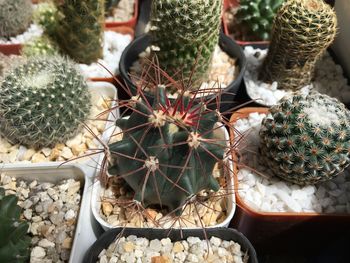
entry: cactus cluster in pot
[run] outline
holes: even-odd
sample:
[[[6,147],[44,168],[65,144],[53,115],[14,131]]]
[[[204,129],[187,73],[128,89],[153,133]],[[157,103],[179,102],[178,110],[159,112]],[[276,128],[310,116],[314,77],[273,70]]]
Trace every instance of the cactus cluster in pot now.
[[[222,0],[200,0],[196,1],[180,0],[152,0],[151,17],[151,26],[150,30],[152,49],[152,54],[157,56],[160,68],[164,69],[170,76],[178,75],[178,79],[191,80],[195,83],[200,83],[206,79],[215,48],[218,44],[222,10]],[[197,89],[196,84],[192,88]]]
[[[31,238],[26,234],[29,227],[28,223],[20,219],[21,213],[21,208],[17,204],[18,198],[14,195],[5,195],[5,190],[2,188],[0,188],[0,255],[0,262],[13,263],[21,263],[27,262],[30,254],[30,250]]]

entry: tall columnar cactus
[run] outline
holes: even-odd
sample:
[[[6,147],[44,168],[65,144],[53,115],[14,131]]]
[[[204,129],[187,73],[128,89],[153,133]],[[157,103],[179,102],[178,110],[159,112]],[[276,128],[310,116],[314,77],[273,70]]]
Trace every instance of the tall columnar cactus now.
[[[275,106],[270,109],[270,115],[263,120],[260,136],[261,141],[260,148],[262,159],[276,175],[294,183],[302,185],[309,184],[313,184],[321,181],[325,181],[334,177],[350,164],[350,112],[337,99],[317,93],[306,96],[299,93],[290,99],[288,98],[281,101],[280,104]]]
[[[57,43],[59,44],[62,50],[78,63],[90,64],[97,61],[98,59],[102,57],[103,47],[104,11],[104,0],[83,0],[79,1],[75,0],[63,0],[65,1],[56,0],[58,11],[60,12],[60,16],[55,35]]]
[[[202,102],[193,107],[193,101],[186,94],[180,94],[172,104],[167,97],[165,88],[159,86],[156,90],[155,99],[153,106],[141,96],[132,98],[133,112],[129,119],[119,119],[116,124],[123,130],[123,139],[108,146],[112,156],[112,160],[108,174],[122,177],[135,192],[134,199],[140,202],[145,206],[157,204],[167,208],[171,211],[175,210],[177,214],[181,214],[181,206],[187,201],[204,189],[218,191],[219,187],[217,180],[212,176],[214,165],[222,160],[227,147],[225,139],[218,137],[217,130],[213,127],[221,117],[219,112],[208,110]]]
[[[58,57],[30,58],[27,63],[16,68],[6,76],[2,83],[0,91],[0,133],[6,138],[13,143],[18,143],[35,148],[52,146],[57,143],[65,141],[74,136],[88,116],[90,109],[90,94],[83,78],[77,71],[74,64],[65,59]]]
[[[278,10],[284,1],[285,0],[241,0],[240,3],[239,8],[236,15],[241,25],[245,26],[250,34],[258,39],[263,40],[269,40],[273,22],[275,16]]]
[[[18,198],[14,195],[9,195],[5,196],[5,192],[3,188],[0,188],[0,255],[0,262],[13,263],[18,263],[27,262],[30,252],[29,248],[31,241],[30,237],[26,234],[29,227],[28,223],[21,220],[20,221],[21,209],[17,204]]]
[[[31,0],[0,0],[0,38],[3,37],[7,38],[18,35],[24,32],[29,26],[32,20],[32,5]]]
[[[152,0],[151,23],[151,36],[153,48],[153,53],[158,56],[160,67],[173,77],[177,72],[177,78],[182,79],[189,80],[192,71],[195,68],[192,80],[198,83],[207,77],[208,70],[210,65],[215,47],[218,43],[221,20],[222,4],[222,0],[199,0],[195,1],[181,0]],[[194,84],[194,88],[197,88]]]
[[[334,40],[337,29],[337,19],[334,10],[322,0],[288,0],[282,6],[275,19],[272,32],[272,38],[268,54],[264,62],[260,72],[260,79],[266,82],[278,81],[278,88],[297,90],[310,83],[313,76],[315,64],[317,60]]]

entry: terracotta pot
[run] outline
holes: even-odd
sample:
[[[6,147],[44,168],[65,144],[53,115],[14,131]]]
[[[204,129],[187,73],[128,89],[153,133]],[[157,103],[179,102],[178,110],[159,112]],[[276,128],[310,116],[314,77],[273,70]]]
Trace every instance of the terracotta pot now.
[[[139,0],[135,0],[134,7],[134,12],[133,16],[130,20],[119,22],[105,22],[105,26],[108,28],[111,27],[122,26],[126,26],[134,29],[136,25],[138,17],[139,7]]]
[[[236,194],[237,209],[231,225],[250,239],[254,245],[268,249],[277,249],[286,250],[300,246],[300,249],[311,250],[318,250],[331,239],[341,235],[348,227],[350,223],[350,214],[329,214],[307,213],[303,212],[299,213],[287,212],[263,212],[257,211],[249,207],[240,196],[238,190]],[[247,118],[250,113],[258,112],[262,114],[268,112],[268,108],[242,108],[232,115],[230,121],[230,125],[234,125],[238,119]],[[239,182],[237,178],[238,170],[238,166],[234,164],[234,185],[240,190]],[[230,140],[232,144],[236,138],[231,128]],[[238,162],[237,155],[232,151],[232,156],[234,163]],[[286,244],[295,244],[295,246],[289,248]],[[323,235],[320,237],[320,232]]]

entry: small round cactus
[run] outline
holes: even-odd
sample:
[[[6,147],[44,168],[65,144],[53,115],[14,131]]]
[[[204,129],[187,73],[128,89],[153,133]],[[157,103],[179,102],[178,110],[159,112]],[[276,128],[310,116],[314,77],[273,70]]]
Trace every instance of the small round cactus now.
[[[32,5],[31,0],[0,0],[0,37],[9,38],[20,34],[24,32],[29,26],[32,20]]]
[[[39,3],[36,9],[35,9],[33,17],[35,22],[40,25],[44,28],[46,34],[50,35],[54,34],[54,33],[57,28],[58,13],[57,9],[55,5],[52,1],[46,1],[48,2]]]
[[[74,64],[63,58],[56,56],[57,57],[30,58],[28,62],[16,68],[7,75],[3,81],[0,91],[0,133],[12,143],[19,143],[33,148],[48,147],[67,140],[75,135],[89,114],[91,105],[90,96],[87,86],[82,76],[77,71]]]
[[[55,42],[53,41],[48,37],[44,35],[42,36],[34,39],[26,43],[22,46],[22,54],[29,57],[34,56],[40,56],[38,55],[48,56],[57,55],[59,52],[59,48]]]
[[[284,0],[241,0],[240,3],[239,8],[236,15],[241,25],[245,26],[251,35],[261,40],[269,40],[273,22],[275,16],[277,11],[282,4]]]
[[[274,106],[270,109],[270,114],[263,120],[260,132],[260,152],[263,160],[273,172],[277,176],[281,177],[289,181],[300,185],[313,184],[319,182],[328,180],[336,176],[348,166],[350,162],[350,113],[343,104],[336,99],[319,93],[312,93],[308,95],[304,95],[297,93],[291,98],[285,98],[278,105]]]
[[[317,60],[334,40],[337,29],[337,19],[334,10],[327,4],[320,0],[287,0],[279,10],[275,18],[272,33],[272,38],[268,53],[259,74],[259,78],[263,81],[269,83],[277,80],[279,89],[285,89],[298,90],[310,83],[314,73],[315,64]]]
[[[23,263],[27,262],[29,257],[30,253],[29,247],[31,243],[31,238],[27,235],[27,231],[29,227],[28,223],[20,220],[21,208],[17,205],[18,199],[15,195],[5,195],[5,192],[3,188],[0,188],[0,255],[0,262],[13,263]]]

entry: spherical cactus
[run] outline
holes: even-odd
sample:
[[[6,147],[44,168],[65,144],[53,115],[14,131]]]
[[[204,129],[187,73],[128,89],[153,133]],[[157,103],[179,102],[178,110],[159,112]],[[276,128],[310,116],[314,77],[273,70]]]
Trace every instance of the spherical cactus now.
[[[30,252],[29,247],[31,243],[31,238],[27,235],[27,231],[29,227],[28,223],[24,222],[20,220],[21,212],[21,208],[17,204],[18,198],[14,195],[9,195],[5,196],[5,192],[3,188],[0,188],[0,255],[0,262],[13,263],[23,263],[28,262]]]
[[[53,41],[48,37],[44,35],[42,36],[34,39],[26,43],[22,46],[22,54],[29,57],[42,55],[47,56],[57,55],[59,52],[59,48],[55,42]]]
[[[270,110],[270,115],[263,120],[260,132],[260,152],[263,160],[268,166],[274,174],[294,183],[302,185],[315,183],[328,180],[334,177],[346,168],[350,162],[349,156],[350,152],[350,112],[337,99],[317,93],[313,93],[308,96],[297,94],[291,98],[287,98],[282,100],[279,105],[273,106]]]
[[[277,11],[285,0],[241,0],[240,3],[239,8],[236,15],[241,25],[247,28],[248,32],[254,37],[260,40],[269,40],[273,22],[275,16]]]
[[[148,101],[141,99],[144,95],[133,97],[130,103],[134,108],[130,118],[117,120],[117,124],[123,131],[123,139],[108,146],[112,159],[109,169],[109,174],[122,177],[135,192],[134,200],[141,202],[145,207],[151,205],[159,205],[181,215],[181,207],[203,189],[218,191],[219,187],[218,181],[213,176],[214,165],[223,160],[227,145],[225,140],[217,135],[217,129],[213,127],[221,117],[220,112],[208,110],[203,102],[193,106],[193,101],[185,94],[180,94],[172,104],[166,96],[165,87],[158,87],[153,105]]]
[[[24,32],[29,26],[32,20],[32,5],[31,0],[0,0],[0,37],[4,37],[7,38],[18,35]]]
[[[207,78],[207,74],[210,66],[214,50],[218,43],[221,22],[222,4],[222,0],[200,0],[196,1],[180,0],[157,0],[152,1],[151,22],[151,28],[150,28],[153,50],[153,54],[157,55],[159,61],[160,67],[173,77],[176,73],[178,78],[182,78],[187,81],[191,78],[191,80],[198,84]],[[194,89],[199,86],[193,85]]]
[[[272,38],[268,53],[259,74],[260,79],[266,82],[278,81],[278,88],[297,90],[309,84],[313,76],[315,64],[317,60],[334,40],[336,34],[337,20],[334,10],[327,4],[320,0],[288,0],[282,6],[275,18],[272,33]]]
[[[104,12],[104,0],[82,0],[78,1],[74,0],[66,0],[64,1],[56,0],[57,6],[60,16],[58,20],[57,30],[55,32],[55,38],[61,49],[73,59],[77,62],[86,64],[90,64],[97,61],[103,54]]]
[[[33,57],[26,63],[16,68],[6,76],[2,83],[0,91],[0,133],[12,143],[19,143],[33,148],[48,147],[67,140],[76,134],[89,114],[90,108],[90,94],[83,78],[77,71],[74,64],[65,59],[59,57],[37,58]]]
[[[46,1],[48,2],[39,3],[36,9],[35,9],[33,17],[35,22],[43,27],[46,34],[51,35],[56,31],[57,27],[58,13],[57,9],[55,5],[52,1]]]

